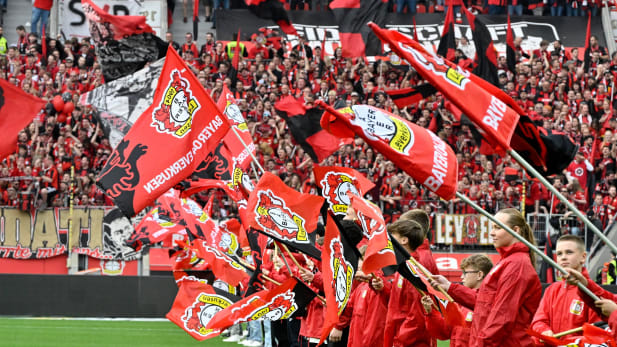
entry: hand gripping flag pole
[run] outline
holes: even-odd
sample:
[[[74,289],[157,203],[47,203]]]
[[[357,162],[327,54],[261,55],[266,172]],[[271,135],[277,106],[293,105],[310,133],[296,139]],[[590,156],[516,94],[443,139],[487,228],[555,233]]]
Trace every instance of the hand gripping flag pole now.
[[[528,241],[509,227],[497,219],[481,207],[472,201],[466,196],[459,192],[456,192],[456,196],[474,209],[505,230],[518,240],[527,246],[528,248],[536,253],[544,260],[556,269],[566,275],[569,275],[566,270]],[[584,285],[580,281],[577,285],[581,291],[582,291],[595,301],[600,299]]]
[[[617,254],[617,246],[605,236],[603,232],[597,227],[578,209],[551,184],[544,177],[513,149],[509,149],[508,153],[531,174],[535,177],[557,197],[562,202],[566,205],[568,209],[584,222],[586,226],[590,229],[611,249],[613,253]]]

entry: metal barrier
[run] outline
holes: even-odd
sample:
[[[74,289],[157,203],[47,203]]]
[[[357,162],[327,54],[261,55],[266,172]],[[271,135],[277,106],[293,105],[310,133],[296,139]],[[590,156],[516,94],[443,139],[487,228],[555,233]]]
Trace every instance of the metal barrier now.
[[[555,241],[560,236],[570,234],[579,236],[585,241],[586,249],[590,250],[593,240],[593,234],[589,235],[586,225],[575,217],[571,215],[555,214],[527,214],[526,219],[532,230],[537,243],[540,248],[544,248],[549,236]]]

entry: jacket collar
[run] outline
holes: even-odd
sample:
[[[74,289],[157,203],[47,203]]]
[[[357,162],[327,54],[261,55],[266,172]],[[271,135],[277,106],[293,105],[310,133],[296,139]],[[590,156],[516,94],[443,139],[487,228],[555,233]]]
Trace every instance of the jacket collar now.
[[[514,245],[503,247],[497,248],[497,250],[501,256],[502,260],[503,259],[515,253],[522,252],[529,252],[529,248],[524,244],[521,242],[517,242],[513,244]]]

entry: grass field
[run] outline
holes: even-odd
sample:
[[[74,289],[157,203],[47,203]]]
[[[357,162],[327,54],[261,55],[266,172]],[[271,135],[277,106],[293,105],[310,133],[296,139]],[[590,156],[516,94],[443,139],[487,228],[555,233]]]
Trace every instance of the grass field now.
[[[195,340],[173,323],[166,321],[129,321],[95,320],[46,319],[34,318],[30,319],[14,318],[0,318],[0,346],[18,347],[59,346],[65,347],[74,346],[84,347],[91,346],[128,346],[132,347],[171,346],[184,346],[233,347],[242,345],[222,342],[220,337],[200,342]],[[438,346],[443,347],[449,346],[448,342],[440,342]]]

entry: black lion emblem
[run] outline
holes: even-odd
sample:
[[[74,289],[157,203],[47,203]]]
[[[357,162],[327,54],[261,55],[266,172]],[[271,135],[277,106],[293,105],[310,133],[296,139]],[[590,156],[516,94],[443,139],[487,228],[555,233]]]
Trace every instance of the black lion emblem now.
[[[225,181],[228,181],[232,179],[232,173],[233,167],[230,167],[230,160],[224,155],[222,150],[225,146],[221,142],[217,147],[214,152],[209,153],[205,159],[200,164],[194,173],[197,177],[205,179],[217,179]]]

